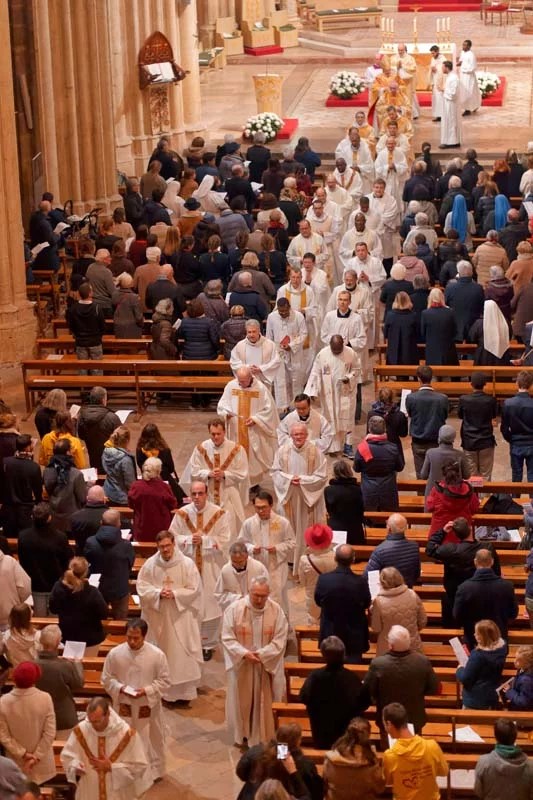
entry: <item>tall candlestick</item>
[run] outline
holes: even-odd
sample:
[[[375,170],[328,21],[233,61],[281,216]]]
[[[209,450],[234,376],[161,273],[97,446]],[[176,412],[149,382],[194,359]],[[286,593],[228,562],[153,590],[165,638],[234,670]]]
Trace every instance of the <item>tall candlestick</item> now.
[[[386,32],[388,33],[390,30],[390,22],[389,18],[386,18]]]
[[[439,18],[437,18],[437,33],[440,33],[441,29],[441,19]]]
[[[381,19],[381,31],[383,32],[385,29],[384,25],[385,21],[383,17]]]
[[[416,34],[417,32],[417,20],[416,15],[413,19],[413,33]]]
[[[448,17],[447,20],[447,30],[449,33],[450,29],[450,17]]]
[[[395,19],[391,18],[391,33],[394,33],[394,20]]]

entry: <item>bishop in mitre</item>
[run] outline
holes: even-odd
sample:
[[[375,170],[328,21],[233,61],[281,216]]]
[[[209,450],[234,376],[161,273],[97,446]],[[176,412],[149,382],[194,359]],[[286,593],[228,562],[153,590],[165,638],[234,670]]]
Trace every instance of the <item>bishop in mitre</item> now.
[[[165,654],[158,647],[145,641],[148,628],[146,621],[138,617],[128,620],[126,632],[126,642],[119,644],[111,649],[105,659],[101,679],[102,685],[111,698],[117,713],[138,732],[148,758],[153,780],[158,780],[165,775],[165,728],[162,715],[162,695],[170,686],[169,666]]]
[[[110,699],[102,697],[94,697],[88,702],[86,718],[73,729],[61,753],[60,757],[68,782],[76,786],[75,794],[76,800],[138,800],[153,783],[152,775],[140,736],[135,730],[112,709]]]
[[[279,355],[275,346],[269,339],[262,336],[260,324],[257,320],[251,319],[246,322],[246,337],[237,343],[232,350],[230,356],[230,366],[234,373],[242,366],[250,367],[252,375],[271,389],[281,365]]]
[[[195,447],[180,479],[180,484],[189,496],[192,480],[200,480],[207,484],[209,501],[226,510],[231,536],[233,537],[245,518],[244,508],[248,502],[249,484],[248,458],[243,446],[226,438],[226,424],[222,418],[214,418],[208,422],[208,430],[210,438],[205,440]]]
[[[308,440],[308,427],[302,423],[294,423],[290,430],[291,442],[282,445],[276,454],[272,468],[273,481],[279,505],[295,531],[296,543],[293,561],[293,574],[297,575],[299,560],[305,549],[304,532],[306,528],[316,523],[323,523],[327,519],[323,492],[327,482],[327,466],[325,457],[320,448]]]
[[[229,552],[230,560],[223,567],[217,580],[214,593],[216,599],[223,612],[234,602],[248,595],[252,581],[256,578],[261,577],[268,579],[268,573],[264,565],[259,561],[249,556],[246,542],[237,539],[230,547]]]
[[[184,506],[175,514],[170,527],[171,532],[175,534],[177,545],[183,553],[194,561],[202,579],[204,598],[204,613],[201,628],[203,655],[205,661],[210,659],[219,639],[221,616],[221,610],[214,596],[214,590],[221,568],[225,564],[230,541],[230,531],[226,511],[208,500],[206,482],[196,480],[192,482],[190,493],[193,502]]]
[[[287,642],[288,626],[287,618],[280,606],[269,597],[270,590],[267,578],[256,578],[251,584],[248,596],[236,601],[227,608],[223,618],[222,639],[228,682],[226,697],[226,720],[234,742],[239,746],[255,745],[272,739],[275,731],[272,702],[283,702],[285,694],[284,657]]]
[[[159,647],[166,654],[170,671],[170,687],[163,692],[163,700],[177,706],[188,707],[197,694],[197,688],[201,679],[203,663],[200,626],[203,616],[203,598],[201,578],[194,561],[186,556],[176,547],[174,533],[162,530],[156,537],[158,552],[147,559],[139,571],[136,587],[140,601],[142,618],[148,623],[148,641]]]
[[[236,377],[227,384],[218,404],[217,414],[225,420],[227,432],[230,440],[237,442],[245,449],[248,457],[250,483],[255,487],[269,471],[277,443],[276,430],[279,423],[279,417],[274,400],[269,390],[254,377],[249,367],[242,367],[237,370]]]

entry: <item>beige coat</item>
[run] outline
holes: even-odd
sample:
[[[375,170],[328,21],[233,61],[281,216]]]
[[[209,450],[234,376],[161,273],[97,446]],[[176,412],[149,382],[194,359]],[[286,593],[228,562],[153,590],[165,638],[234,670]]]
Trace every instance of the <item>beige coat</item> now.
[[[375,800],[384,791],[386,784],[381,765],[379,761],[371,765],[366,759],[360,747],[356,746],[352,757],[343,756],[336,750],[329,751],[325,754],[323,776],[326,790],[325,795],[327,800]]]
[[[334,570],[336,567],[334,550],[331,546],[328,550],[314,550],[308,547],[305,553],[301,556],[298,569],[298,574],[299,580],[305,591],[305,595],[306,609],[308,617],[308,624],[316,624],[320,618],[320,608],[314,603],[314,594],[316,585],[319,575]]]
[[[0,585],[3,589],[0,593],[0,629],[4,629],[7,627],[9,614],[14,605],[24,602],[31,593],[31,579],[25,571],[13,557],[0,552]]]
[[[525,254],[519,254],[517,258],[511,263],[509,268],[506,273],[506,277],[512,281],[515,297],[519,292],[519,291],[533,279],[533,255]]]
[[[485,289],[490,279],[490,266],[500,266],[505,271],[509,265],[509,261],[505,249],[496,242],[485,242],[478,246],[473,255],[472,260],[477,272],[477,282]]]
[[[377,644],[377,655],[384,655],[389,649],[387,638],[388,632],[393,625],[401,625],[407,629],[411,636],[411,650],[423,652],[422,644],[419,632],[427,624],[427,617],[420,598],[413,590],[404,585],[387,590],[382,588],[372,604],[371,627],[378,635]]]
[[[34,754],[40,761],[27,773],[29,778],[40,785],[56,775],[53,744],[56,733],[56,726],[54,708],[51,696],[47,693],[34,687],[27,689],[15,688],[0,698],[0,742],[5,747],[7,756],[13,759],[25,773],[23,757],[26,752]]]

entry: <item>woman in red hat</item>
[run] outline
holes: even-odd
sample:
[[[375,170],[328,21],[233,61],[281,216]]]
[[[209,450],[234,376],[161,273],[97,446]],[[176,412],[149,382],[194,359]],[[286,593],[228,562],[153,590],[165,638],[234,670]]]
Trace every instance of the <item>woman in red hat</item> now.
[[[314,601],[315,588],[319,575],[333,570],[336,566],[332,544],[333,532],[329,526],[322,524],[315,524],[305,530],[304,537],[307,547],[305,553],[301,556],[298,569],[298,574],[300,582],[305,589],[306,597],[306,607],[309,624],[317,624],[320,617],[320,610]]]

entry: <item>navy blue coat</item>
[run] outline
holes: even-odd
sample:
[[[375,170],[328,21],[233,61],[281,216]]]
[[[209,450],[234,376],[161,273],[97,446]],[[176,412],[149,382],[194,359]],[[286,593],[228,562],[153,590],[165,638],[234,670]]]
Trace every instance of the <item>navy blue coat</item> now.
[[[321,609],[320,628],[319,637],[320,641],[331,635],[338,636],[344,643],[346,650],[347,661],[360,659],[361,654],[368,650],[369,643],[368,632],[368,623],[366,612],[370,605],[371,599],[367,581],[362,577],[353,573],[349,567],[339,566],[334,571],[320,575],[316,585],[314,598],[316,603]]]
[[[99,589],[105,600],[109,601],[123,598],[129,594],[129,579],[135,556],[131,542],[122,539],[120,528],[104,525],[99,528],[95,536],[88,537],[85,545],[84,554],[90,565],[91,573],[101,575]]]
[[[456,672],[458,680],[463,684],[463,704],[466,708],[475,709],[494,709],[498,707],[498,698],[495,690],[502,684],[502,674],[508,650],[507,644],[505,642],[501,647],[491,650],[484,650],[476,648],[472,651],[465,667],[459,667]]]
[[[516,618],[518,611],[518,607],[512,582],[498,577],[491,568],[478,568],[471,579],[465,581],[458,587],[453,608],[453,614],[457,622],[464,627],[465,636],[468,646],[472,649],[477,645],[474,636],[475,623],[483,619],[489,619],[494,621],[499,627],[503,639],[507,639],[508,622]]]
[[[421,338],[426,343],[425,360],[427,365],[458,365],[458,359],[455,344],[457,333],[457,326],[454,313],[450,308],[442,307],[429,308],[422,312],[420,326]]]
[[[485,298],[483,288],[471,278],[464,277],[460,277],[455,281],[449,282],[446,288],[445,295],[446,304],[452,308],[454,313],[457,327],[455,341],[460,342],[466,341],[470,330],[475,321],[482,315],[484,307]]]
[[[399,451],[397,444],[384,439],[385,440],[366,440],[373,457],[370,461],[365,461],[360,452],[356,451],[354,462],[354,471],[362,474],[361,482],[365,511],[375,511],[382,510],[393,511],[398,509],[399,502],[396,478],[396,473],[402,470],[405,464],[403,456]]]
[[[529,671],[519,671],[516,676],[510,689],[505,694],[505,698],[508,704],[509,710],[526,711],[533,711],[533,672]]]
[[[417,317],[414,311],[398,309],[392,309],[386,313],[384,327],[384,336],[387,342],[386,363],[398,365],[419,365],[419,357],[417,345],[418,333],[418,326]]]

